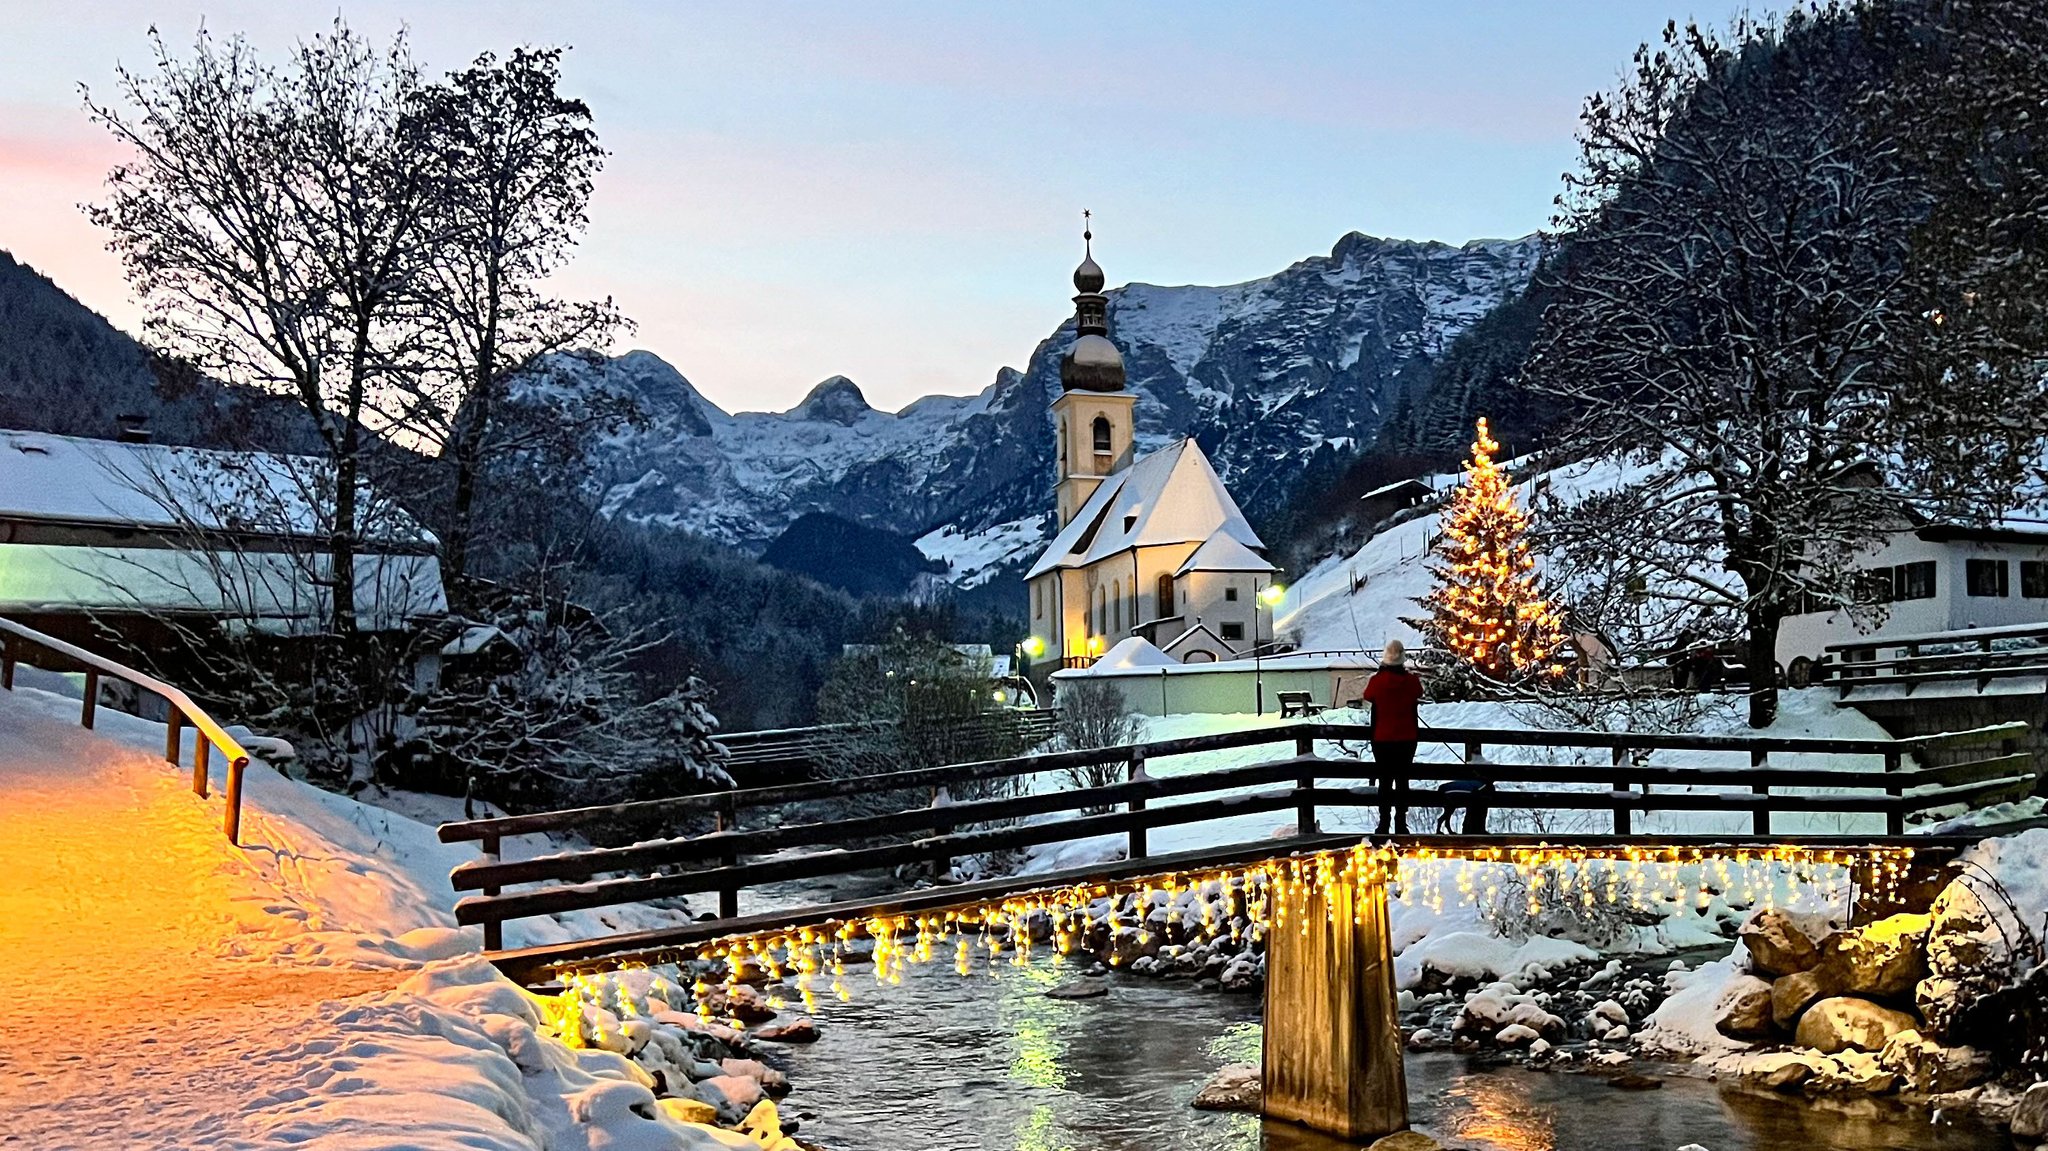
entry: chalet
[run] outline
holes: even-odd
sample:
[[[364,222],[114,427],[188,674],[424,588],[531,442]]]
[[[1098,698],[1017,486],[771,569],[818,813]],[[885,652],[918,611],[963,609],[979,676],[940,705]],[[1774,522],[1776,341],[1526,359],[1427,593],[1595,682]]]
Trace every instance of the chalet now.
[[[1357,519],[1360,524],[1367,526],[1377,525],[1411,508],[1417,507],[1435,498],[1436,492],[1425,479],[1407,478],[1375,488],[1359,497]]]
[[[1061,360],[1062,392],[1055,401],[1057,534],[1027,573],[1031,638],[1024,649],[1071,667],[1088,664],[1127,638],[1139,637],[1178,662],[1216,662],[1235,658],[1273,640],[1270,611],[1276,568],[1265,557],[1261,542],[1195,440],[1182,438],[1141,457],[1136,456],[1133,421],[1136,396],[1126,390],[1122,355],[1108,337],[1104,274],[1089,254],[1074,275],[1078,336]]]
[[[1889,532],[1858,559],[1863,591],[1873,610],[1857,613],[1819,603],[1782,621],[1777,660],[1793,684],[1807,682],[1825,647],[1867,637],[1875,641],[1893,637],[2048,622],[2048,521],[2015,517],[1986,524],[1928,523]]]
[[[317,633],[331,614],[331,565],[316,513],[318,493],[332,486],[326,461],[310,457],[203,449],[0,430],[0,613],[60,637],[81,641],[112,632],[145,644],[153,629],[173,620],[241,627],[287,635]],[[434,537],[402,512],[365,489],[355,599],[360,629],[393,630],[447,611]]]

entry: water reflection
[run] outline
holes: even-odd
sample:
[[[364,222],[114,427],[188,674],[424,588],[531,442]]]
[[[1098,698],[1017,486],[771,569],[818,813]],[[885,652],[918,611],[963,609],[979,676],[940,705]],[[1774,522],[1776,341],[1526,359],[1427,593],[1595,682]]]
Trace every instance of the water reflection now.
[[[791,1049],[794,1111],[805,1118],[805,1136],[837,1151],[896,1151],[905,1145],[964,1151],[1355,1151],[1356,1145],[1248,1116],[1194,1111],[1188,1104],[1201,1082],[1221,1063],[1256,1061],[1260,1039],[1258,998],[1196,992],[1185,983],[1119,980],[1108,998],[1077,1001],[1048,1000],[1043,991],[1076,973],[1048,963],[961,978],[950,971],[912,967],[900,988],[857,988],[853,1002],[828,1006],[818,1044]],[[1485,1066],[1448,1053],[1410,1057],[1408,1068],[1413,1123],[1447,1145],[1479,1151],[1670,1151],[1693,1142],[1718,1151],[1991,1151],[2009,1146],[2000,1135],[1977,1128],[1940,1127],[1876,1105],[1842,1108],[1722,1089],[1702,1079],[1675,1079],[1653,1092],[1621,1092],[1597,1077]]]

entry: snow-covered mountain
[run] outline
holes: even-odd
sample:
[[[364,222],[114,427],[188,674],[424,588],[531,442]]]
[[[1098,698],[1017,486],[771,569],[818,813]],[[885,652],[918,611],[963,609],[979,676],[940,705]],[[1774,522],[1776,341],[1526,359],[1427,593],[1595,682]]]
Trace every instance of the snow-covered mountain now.
[[[587,370],[638,399],[650,422],[606,441],[607,512],[638,521],[670,525],[758,551],[804,512],[824,512],[908,536],[921,536],[926,553],[955,562],[954,578],[966,585],[1042,541],[1051,503],[1050,403],[1057,390],[1057,355],[1073,337],[1071,318],[1032,351],[1023,371],[1005,367],[978,395],[926,397],[893,414],[874,410],[851,379],[822,381],[796,408],[780,413],[728,413],[706,399],[675,369],[651,353],[637,350]],[[1438,357],[1453,337],[1528,283],[1539,253],[1536,237],[1463,245],[1379,239],[1352,233],[1325,257],[1307,258],[1272,276],[1236,285],[1166,287],[1136,283],[1109,292],[1112,334],[1124,351],[1142,451],[1189,433],[1199,438],[1238,498],[1254,516],[1287,500],[1311,453],[1327,445],[1346,448],[1371,439],[1399,376]]]

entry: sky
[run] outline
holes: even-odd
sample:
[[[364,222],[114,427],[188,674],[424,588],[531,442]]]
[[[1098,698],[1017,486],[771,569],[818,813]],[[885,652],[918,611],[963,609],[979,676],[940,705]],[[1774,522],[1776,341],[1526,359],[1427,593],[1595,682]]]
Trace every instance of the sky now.
[[[1112,283],[1230,283],[1260,277],[1330,248],[1346,232],[1452,242],[1523,235],[1546,226],[1562,173],[1573,165],[1575,120],[1586,94],[1611,87],[1636,45],[1693,12],[1667,0],[1369,0],[1285,4],[1173,2],[962,4],[550,0],[546,2],[219,0],[0,1],[0,245],[131,332],[140,310],[80,204],[94,200],[119,150],[80,111],[80,84],[110,96],[116,64],[145,64],[151,25],[181,48],[203,24],[217,36],[238,32],[275,54],[339,15],[379,43],[406,28],[419,62],[438,72],[522,43],[567,45],[566,90],[589,101],[610,157],[591,204],[591,226],[558,291],[615,298],[638,327],[618,345],[655,351],[727,410],[782,410],[835,373],[853,378],[876,407],[893,410],[924,394],[977,392],[1006,364],[1018,366],[1067,315],[1083,208],[1094,211],[1097,256]]]

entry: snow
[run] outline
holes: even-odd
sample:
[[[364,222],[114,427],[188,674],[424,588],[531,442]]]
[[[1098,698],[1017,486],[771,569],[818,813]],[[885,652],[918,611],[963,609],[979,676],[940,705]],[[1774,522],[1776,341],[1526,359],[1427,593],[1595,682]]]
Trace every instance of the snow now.
[[[1730,983],[1746,974],[1743,957],[1739,951],[1689,971],[1674,970],[1666,974],[1666,983],[1672,994],[1650,1015],[1637,1037],[1647,1050],[1678,1056],[1695,1056],[1722,1053],[1748,1046],[1721,1034],[1716,1025],[1719,1001]]]
[[[617,1055],[569,1048],[546,1031],[542,1001],[511,984],[477,956],[477,930],[454,927],[446,871],[470,853],[438,842],[429,824],[293,781],[259,762],[248,769],[241,851],[219,833],[220,791],[204,802],[191,795],[184,772],[162,761],[163,727],[102,708],[97,732],[76,727],[76,700],[24,685],[0,694],[0,858],[11,880],[0,896],[0,957],[18,984],[10,1028],[0,1038],[0,1130],[25,1134],[38,1149],[290,1145],[337,1151],[406,1147],[432,1151],[661,1151],[763,1146],[759,1141],[670,1118],[654,1109],[649,1073]],[[515,941],[562,936],[564,924],[543,920],[511,925]]]
[[[946,563],[948,579],[964,588],[977,586],[993,577],[1001,569],[1028,556],[1041,545],[1051,518],[1044,515],[1029,515],[973,532],[964,532],[955,525],[942,526],[917,539],[914,544],[927,558]]]
[[[1396,983],[1399,988],[1412,988],[1420,982],[1425,967],[1447,975],[1482,981],[1512,980],[1536,967],[1549,968],[1568,963],[1597,959],[1597,951],[1574,941],[1538,936],[1523,940],[1512,940],[1476,931],[1452,930],[1432,930],[1398,952],[1395,962]]]

